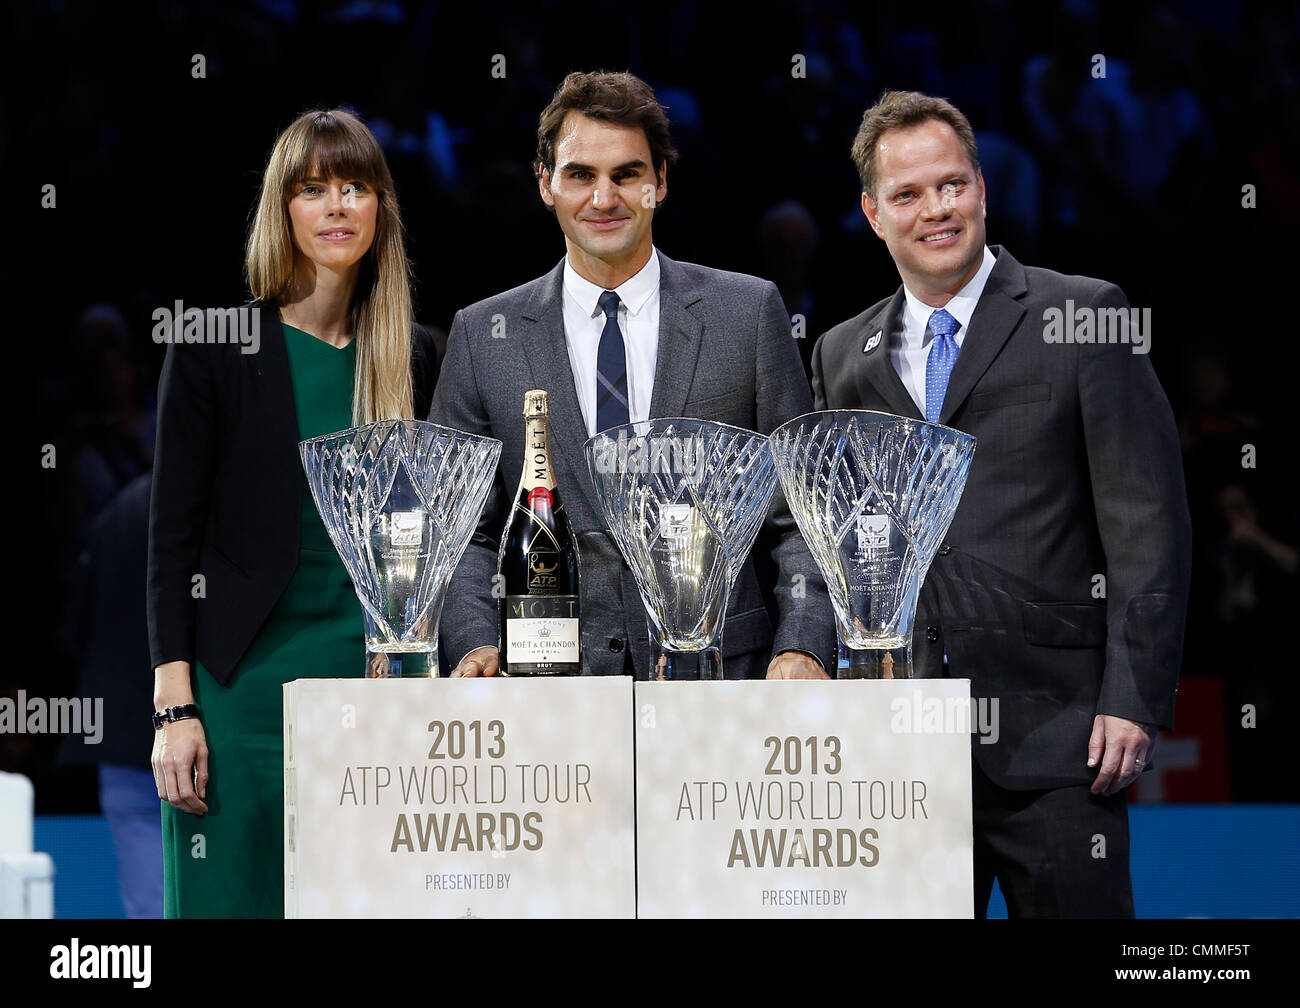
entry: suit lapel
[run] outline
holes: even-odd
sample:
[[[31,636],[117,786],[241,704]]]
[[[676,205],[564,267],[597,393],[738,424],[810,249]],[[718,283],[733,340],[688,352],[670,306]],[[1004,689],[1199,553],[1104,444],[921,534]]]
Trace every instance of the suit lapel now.
[[[562,456],[565,462],[558,470],[570,472],[597,518],[603,525],[603,519],[587,464],[585,446],[588,436],[578,399],[564,332],[562,283],[564,259],[544,279],[531,301],[521,309],[521,318],[525,325],[524,347],[537,387],[549,390],[551,450]]]
[[[946,424],[969,396],[976,384],[996,357],[1025,314],[1026,309],[1020,301],[1027,289],[1023,267],[1005,249],[993,247],[998,260],[990,274],[971,320],[968,336],[964,339],[949,381],[939,422]]]
[[[892,352],[901,343],[903,311],[905,298],[901,287],[882,311],[868,321],[861,332],[854,366],[860,401],[864,402],[883,397],[890,411],[898,415],[921,419],[919,410],[900,378],[892,360]]]
[[[688,398],[703,339],[703,324],[687,309],[702,299],[699,290],[691,287],[681,266],[658,252],[661,269],[660,286],[660,319],[655,371],[650,411],[651,418],[681,416]]]

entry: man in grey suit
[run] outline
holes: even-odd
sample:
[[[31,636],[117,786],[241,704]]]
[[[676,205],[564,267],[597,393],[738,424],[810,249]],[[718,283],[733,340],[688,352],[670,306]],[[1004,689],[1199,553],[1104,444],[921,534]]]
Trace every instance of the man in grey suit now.
[[[647,617],[633,578],[603,523],[583,451],[589,435],[618,423],[672,415],[709,419],[768,433],[782,422],[811,409],[811,398],[784,307],[774,284],[751,277],[673,261],[652,247],[654,210],[667,194],[667,169],[676,157],[663,110],[646,84],[630,74],[574,74],[567,76],[539,120],[537,171],[541,199],[554,211],[566,241],[567,256],[544,277],[458,311],[449,334],[447,352],[429,420],[500,439],[504,445],[499,472],[476,534],[453,578],[441,624],[444,649],[458,663],[452,675],[490,675],[498,671],[496,602],[492,594],[499,542],[524,455],[523,393],[532,387],[549,390],[552,456],[556,480],[579,549],[582,665],[585,674],[650,673]],[[722,639],[724,674],[729,678],[822,678],[835,659],[834,623],[825,586],[778,491],[767,522],[779,575],[775,591],[781,619],[774,629],[751,561],[741,570],[729,601]]]
[[[894,295],[826,333],[814,349],[814,395],[818,409],[867,408],[935,421],[975,435],[978,445],[960,506],[925,583],[914,627],[914,666],[920,676],[970,677],[973,697],[995,718],[996,731],[972,740],[977,912],[983,914],[996,876],[1013,916],[1133,916],[1125,788],[1151,763],[1159,729],[1171,727],[1190,572],[1190,527],[1175,422],[1148,358],[1150,321],[1131,316],[1123,293],[1111,283],[1021,265],[1005,249],[985,246],[985,196],[972,129],[963,114],[941,98],[888,92],[865,115],[852,151],[863,182],[862,208],[876,234],[886,242],[904,283]]]

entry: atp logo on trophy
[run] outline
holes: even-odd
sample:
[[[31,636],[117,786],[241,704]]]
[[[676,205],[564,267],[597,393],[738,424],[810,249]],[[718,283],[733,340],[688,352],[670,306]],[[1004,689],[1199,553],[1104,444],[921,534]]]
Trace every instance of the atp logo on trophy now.
[[[865,514],[858,517],[856,526],[857,546],[858,553],[863,556],[889,549],[889,519],[887,515],[875,514]]]
[[[423,529],[423,514],[418,511],[394,512],[387,516],[391,546],[396,547],[417,547],[421,544]]]

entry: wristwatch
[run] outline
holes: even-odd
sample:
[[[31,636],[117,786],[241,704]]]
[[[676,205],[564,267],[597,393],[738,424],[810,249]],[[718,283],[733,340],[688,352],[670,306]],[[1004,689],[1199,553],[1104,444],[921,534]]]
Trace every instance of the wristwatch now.
[[[173,723],[180,720],[195,718],[199,718],[199,709],[194,703],[166,707],[163,711],[152,713],[153,725],[156,731],[161,729],[165,723]]]

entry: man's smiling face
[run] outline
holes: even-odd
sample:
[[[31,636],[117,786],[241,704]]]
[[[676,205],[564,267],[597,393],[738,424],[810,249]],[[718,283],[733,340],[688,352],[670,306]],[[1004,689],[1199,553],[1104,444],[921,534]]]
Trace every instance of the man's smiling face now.
[[[981,263],[985,241],[985,198],[982,174],[971,164],[955,131],[943,120],[932,119],[913,126],[885,131],[877,144],[875,160],[876,198],[864,192],[861,205],[876,234],[885,241],[906,286],[921,299],[936,299],[939,307],[975,275]]]
[[[609,273],[631,276],[648,260],[652,245],[651,228],[655,207],[666,195],[666,165],[656,177],[648,142],[643,129],[602,121],[572,111],[567,114],[559,132],[555,149],[555,172],[542,168],[538,178],[542,200],[553,209],[566,238],[570,263],[586,278],[601,284]]]

